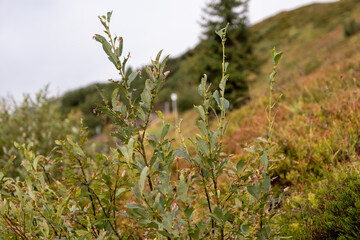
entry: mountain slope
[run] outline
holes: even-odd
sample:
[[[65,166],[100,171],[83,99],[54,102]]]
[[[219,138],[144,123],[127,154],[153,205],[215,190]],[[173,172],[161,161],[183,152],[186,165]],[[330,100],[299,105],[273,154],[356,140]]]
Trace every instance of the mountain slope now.
[[[309,5],[293,11],[281,13],[252,27],[252,31],[257,32],[260,37],[256,45],[258,53],[265,57],[270,50],[270,46],[275,46],[284,53],[278,72],[275,88],[278,97],[281,93],[283,98],[279,99],[276,121],[276,135],[280,148],[285,157],[289,154],[292,160],[306,162],[308,160],[314,163],[313,149],[317,147],[309,143],[316,142],[321,146],[319,164],[322,160],[332,158],[346,158],[350,156],[333,155],[342,147],[343,141],[347,147],[341,151],[352,151],[354,146],[359,143],[360,121],[358,107],[359,107],[360,67],[360,34],[356,34],[350,37],[345,36],[343,26],[351,17],[359,22],[360,10],[360,2],[354,1],[342,1],[333,3]],[[233,112],[229,132],[228,148],[230,152],[239,152],[239,146],[244,146],[255,138],[262,135],[266,126],[266,118],[265,114],[268,76],[272,64],[268,56],[269,61],[262,67],[260,75],[255,77],[252,88],[252,100],[247,106]],[[326,23],[325,16],[331,16]]]

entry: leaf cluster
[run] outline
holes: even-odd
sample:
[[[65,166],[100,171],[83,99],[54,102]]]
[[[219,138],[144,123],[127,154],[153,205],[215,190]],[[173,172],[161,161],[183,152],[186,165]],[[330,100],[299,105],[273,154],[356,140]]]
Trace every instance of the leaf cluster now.
[[[101,45],[108,58],[118,71],[122,80],[112,82],[117,85],[109,100],[103,96],[103,106],[98,109],[112,120],[114,127],[113,136],[118,139],[116,147],[110,149],[110,154],[90,154],[83,148],[88,136],[84,128],[77,142],[69,135],[66,140],[56,141],[60,148],[58,157],[37,155],[25,145],[17,146],[22,151],[25,159],[22,164],[27,174],[24,181],[1,175],[0,216],[0,228],[8,238],[83,239],[254,239],[278,239],[277,231],[272,222],[273,217],[278,213],[277,207],[282,198],[276,199],[271,189],[272,149],[271,139],[272,123],[271,109],[275,106],[269,104],[269,139],[259,138],[255,146],[248,149],[249,155],[245,158],[234,160],[223,151],[223,137],[229,121],[228,115],[230,103],[225,97],[226,86],[229,78],[227,71],[229,63],[225,61],[225,45],[228,26],[216,32],[221,40],[223,50],[221,68],[221,79],[217,89],[212,91],[205,74],[197,90],[203,102],[194,106],[200,118],[195,122],[201,134],[189,140],[191,145],[187,145],[181,133],[181,118],[176,126],[167,123],[161,111],[156,112],[163,124],[160,136],[149,134],[148,129],[154,110],[155,100],[169,73],[164,70],[168,57],[161,58],[162,50],[158,53],[151,66],[145,69],[147,75],[142,92],[136,95],[132,85],[138,73],[127,74],[125,67],[130,55],[121,60],[123,39],[111,35],[109,26],[112,13],[99,17],[108,38],[98,35],[94,37]],[[180,135],[181,146],[178,150],[172,147],[173,139],[166,138],[171,128],[176,129]],[[274,82],[277,64],[282,54],[274,51],[273,55],[275,66],[270,78],[270,88]],[[215,116],[217,125],[213,129],[210,124],[210,114]],[[179,167],[179,161],[184,163],[185,167]]]

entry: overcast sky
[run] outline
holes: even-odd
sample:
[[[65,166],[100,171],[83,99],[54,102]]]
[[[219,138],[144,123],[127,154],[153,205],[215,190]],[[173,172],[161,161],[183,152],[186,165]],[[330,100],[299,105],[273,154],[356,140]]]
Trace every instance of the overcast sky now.
[[[117,78],[117,74],[112,65],[107,59],[99,43],[93,40],[92,36],[96,33],[102,33],[102,27],[96,16],[105,14],[108,10],[113,10],[112,23],[112,32],[124,37],[124,53],[131,52],[130,65],[136,68],[148,63],[160,49],[164,49],[164,53],[176,56],[195,46],[198,42],[201,30],[199,23],[201,19],[202,9],[209,0],[72,0],[0,0],[0,97],[4,97],[10,94],[18,100],[22,99],[24,93],[34,94],[46,85],[50,83],[50,93],[57,96],[68,90],[84,86],[96,82],[104,82],[110,78]],[[250,0],[249,11],[249,19],[252,24],[260,21],[279,12],[292,9],[315,2],[329,2],[330,0]]]

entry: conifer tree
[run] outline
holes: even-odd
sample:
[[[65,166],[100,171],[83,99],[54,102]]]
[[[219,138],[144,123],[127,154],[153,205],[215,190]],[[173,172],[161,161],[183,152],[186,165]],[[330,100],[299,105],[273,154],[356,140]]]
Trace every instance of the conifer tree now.
[[[236,107],[243,104],[249,97],[249,90],[247,82],[248,73],[255,72],[259,62],[256,58],[253,53],[247,17],[248,0],[212,0],[205,6],[203,19],[201,25],[203,29],[202,40],[195,50],[193,61],[193,69],[197,68],[207,74],[209,79],[212,81],[213,87],[217,87],[220,80],[221,67],[218,63],[222,57],[221,49],[219,47],[218,39],[215,33],[215,29],[219,29],[229,23],[228,34],[226,43],[227,47],[226,56],[227,60],[231,63],[228,70],[230,76],[228,84],[227,96],[232,104]]]

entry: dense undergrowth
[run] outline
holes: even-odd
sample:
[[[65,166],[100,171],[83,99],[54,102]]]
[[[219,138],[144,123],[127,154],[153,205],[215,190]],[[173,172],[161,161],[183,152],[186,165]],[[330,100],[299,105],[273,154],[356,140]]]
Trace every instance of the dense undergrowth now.
[[[73,120],[62,115],[59,101],[55,99],[49,99],[47,95],[47,90],[46,88],[38,93],[33,100],[30,96],[25,96],[24,100],[19,104],[10,99],[1,99],[0,106],[0,168],[4,174],[23,177],[23,173],[20,167],[22,156],[21,151],[14,146],[14,142],[28,146],[37,154],[48,154],[55,157],[57,154],[54,148],[55,146],[54,141],[58,139],[63,139],[67,135],[77,135],[80,124],[77,120]]]
[[[111,62],[119,72],[121,80],[112,82],[117,85],[110,99],[103,97],[104,104],[97,109],[110,118],[114,126],[112,134],[118,141],[114,148],[107,147],[109,154],[99,152],[94,154],[86,150],[87,132],[83,128],[77,139],[70,135],[64,140],[56,140],[57,149],[55,155],[45,153],[41,155],[32,149],[32,144],[14,144],[22,153],[23,178],[15,178],[3,172],[0,177],[1,184],[0,207],[0,229],[2,236],[8,239],[204,239],[278,239],[279,229],[274,220],[279,213],[278,207],[284,195],[279,193],[279,199],[272,190],[272,180],[269,174],[273,167],[273,108],[272,97],[277,65],[283,53],[272,50],[274,66],[269,78],[270,93],[268,107],[268,126],[266,138],[258,138],[255,146],[247,149],[248,153],[247,158],[234,161],[223,150],[223,140],[229,120],[228,115],[230,103],[225,97],[225,90],[229,75],[227,71],[229,63],[225,61],[225,44],[228,25],[215,33],[220,37],[222,48],[222,74],[218,89],[212,93],[205,74],[197,90],[204,103],[194,106],[199,118],[196,122],[200,134],[189,139],[191,148],[182,135],[181,119],[174,125],[167,123],[161,111],[156,111],[162,121],[160,137],[147,133],[154,107],[155,99],[169,73],[164,70],[168,57],[161,59],[161,50],[152,62],[152,67],[146,68],[147,77],[143,91],[138,99],[131,86],[138,72],[126,73],[127,56],[122,61],[123,38],[111,35],[109,26],[112,13],[106,15],[99,18],[105,29],[106,37],[96,34],[93,38],[99,42]],[[170,128],[176,129],[180,137],[180,147],[175,148],[171,145],[175,140],[167,137]],[[187,162],[186,166],[180,166],[178,161]]]
[[[346,35],[346,24],[353,19],[359,21],[360,6],[358,1],[344,1],[326,4],[315,4],[292,11],[282,13],[250,28],[259,34],[259,40],[255,48],[260,56],[267,53],[269,47],[275,44],[285,50],[285,60],[279,67],[278,84],[275,90],[275,98],[280,98],[276,113],[274,140],[280,160],[272,173],[275,178],[274,185],[282,188],[289,187],[289,196],[287,201],[294,204],[284,208],[285,216],[281,226],[285,225],[283,234],[298,239],[311,239],[316,237],[305,230],[311,226],[311,222],[306,223],[308,217],[301,215],[301,209],[305,208],[309,196],[321,194],[316,191],[316,183],[329,179],[328,187],[334,184],[337,175],[346,175],[351,172],[358,176],[358,166],[360,155],[360,81],[360,35],[355,33],[350,36]],[[266,93],[264,89],[266,69],[270,67],[271,63],[269,60],[262,68],[260,75],[254,78],[251,90],[252,100],[245,106],[230,113],[231,120],[225,140],[225,148],[228,153],[235,154],[235,158],[243,158],[246,153],[243,149],[248,146],[259,136],[264,136],[267,120],[263,113],[266,106]],[[185,128],[191,129],[189,135],[195,131],[192,124],[188,124]],[[327,239],[327,235],[317,236],[317,239]],[[292,214],[298,210],[299,214],[292,219]],[[297,209],[292,209],[296,204],[301,202]],[[189,114],[186,119],[191,119],[193,115]],[[316,212],[320,217],[323,212]]]
[[[276,213],[283,213],[271,220],[272,233],[280,232],[282,236],[290,236],[294,239],[359,239],[359,210],[360,106],[360,35],[355,30],[350,36],[345,28],[350,21],[359,22],[360,4],[356,1],[345,0],[334,3],[312,5],[290,12],[282,13],[252,27],[252,31],[259,33],[255,48],[260,56],[265,56],[269,49],[275,44],[285,51],[284,60],[279,67],[278,83],[273,94],[278,107],[273,112],[276,116],[271,147],[272,168],[268,173],[272,180],[272,190],[275,195],[285,188],[289,190],[283,204],[276,204]],[[38,215],[31,211],[26,212],[35,216],[37,227],[35,232],[41,234],[51,233],[59,226],[60,231],[81,235],[85,238],[106,236],[115,227],[123,236],[140,235],[152,239],[154,235],[150,228],[167,229],[160,234],[175,234],[165,226],[165,219],[170,219],[169,215],[149,213],[149,209],[143,207],[151,197],[137,197],[129,190],[143,186],[147,192],[150,187],[148,175],[161,176],[161,172],[143,171],[146,165],[137,158],[140,163],[135,166],[139,174],[130,175],[123,160],[121,167],[113,168],[119,159],[125,158],[123,150],[107,149],[109,154],[99,154],[86,150],[86,134],[81,137],[72,136],[66,141],[58,142],[58,153],[64,156],[60,158],[51,155],[38,158],[26,148],[28,142],[21,138],[16,141],[26,143],[22,148],[23,155],[18,154],[20,159],[29,158],[31,164],[48,164],[45,171],[63,171],[63,177],[55,181],[46,182],[47,172],[32,189],[30,184],[7,180],[10,187],[8,191],[21,195],[13,206],[7,206],[22,218],[18,206],[32,207]],[[264,89],[266,74],[273,63],[269,61],[263,65],[258,76],[253,76],[251,91],[252,100],[245,106],[228,114],[231,119],[221,142],[222,152],[220,159],[230,156],[229,163],[236,163],[223,171],[231,175],[233,170],[237,174],[244,161],[259,159],[264,152],[253,155],[243,149],[249,147],[260,137],[268,138],[268,120],[265,113],[268,103],[267,93]],[[196,175],[196,158],[186,162],[187,155],[181,150],[179,154],[185,158],[174,158],[171,167],[158,164],[158,169],[171,168],[170,182],[176,182],[176,187],[167,194],[173,197],[167,206],[183,212],[181,216],[169,222],[181,226],[176,233],[194,234],[204,238],[211,236],[212,230],[195,232],[203,226],[199,216],[206,211],[207,200],[204,188],[190,187],[197,182],[201,182],[201,172]],[[197,143],[201,143],[196,134],[207,140],[198,121],[203,120],[200,109],[199,116],[195,109],[182,115],[181,131],[185,142],[177,133],[177,129],[168,126],[178,124],[176,116],[169,115],[154,121],[146,131],[152,139],[144,150],[159,158],[173,156],[167,144],[171,143],[172,149],[180,149],[184,143],[188,146],[189,156],[202,155]],[[240,231],[257,231],[259,229],[241,221],[251,219],[257,222],[258,213],[247,205],[253,206],[248,198],[233,201],[233,211],[246,212],[237,223],[219,212],[207,216],[209,229],[214,229],[215,236],[221,236],[221,229],[229,230],[228,224],[238,224]],[[150,225],[149,229],[139,227],[139,220],[150,216],[161,219]],[[229,187],[223,184],[232,181],[221,174],[219,184],[221,196],[226,196]],[[208,124],[213,131],[219,126],[215,116],[209,115]],[[192,199],[199,199],[198,205],[192,205],[195,210],[200,209],[195,215],[186,205]],[[39,176],[40,168],[32,169],[30,164],[25,163],[31,176]],[[185,220],[189,217],[194,221],[196,228],[187,228]],[[105,198],[115,199],[122,206],[117,208]],[[253,174],[253,180],[259,177],[258,173],[239,171],[246,176]],[[196,193],[186,196],[181,193],[185,188]],[[92,191],[99,191],[98,198],[90,199]],[[34,227],[30,225],[30,219],[24,217],[24,221],[32,231]],[[41,192],[43,185],[51,185],[51,190]],[[159,153],[158,144],[163,144],[164,154]],[[133,200],[125,208],[124,198]],[[59,207],[48,207],[51,201],[56,202]],[[5,227],[7,234],[14,234],[14,230]],[[81,176],[81,162],[87,176]],[[109,214],[118,211],[115,221]],[[167,134],[168,142],[164,142],[164,126]],[[130,208],[132,212],[130,217],[124,213]],[[64,187],[71,182],[76,183],[73,187]],[[134,177],[133,184],[128,185],[130,177]],[[265,167],[254,164],[251,169]],[[211,196],[215,204],[217,192]],[[206,182],[211,189],[216,184]],[[250,196],[248,189],[241,193]],[[222,220],[218,221],[219,216],[224,217],[226,224]],[[157,194],[150,191],[153,200]],[[119,146],[129,149],[129,144]],[[51,222],[47,229],[45,221]],[[16,197],[8,194],[4,198]],[[108,146],[103,143],[102,151]],[[192,137],[194,144],[186,137]],[[73,139],[81,139],[78,144]],[[156,191],[166,191],[155,187]],[[180,167],[187,170],[177,171]],[[141,224],[149,223],[145,219]],[[97,170],[87,171],[92,168]]]

